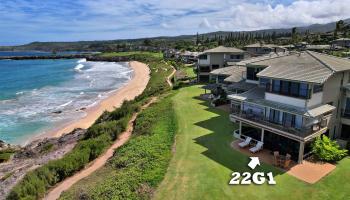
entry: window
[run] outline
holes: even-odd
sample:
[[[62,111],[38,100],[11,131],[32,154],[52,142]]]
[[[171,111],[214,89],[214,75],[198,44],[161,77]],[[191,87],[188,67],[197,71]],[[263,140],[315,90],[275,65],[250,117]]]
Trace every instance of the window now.
[[[261,87],[269,87],[270,83],[270,79],[264,78],[260,78],[259,81]]]
[[[317,84],[315,85],[313,85],[313,93],[317,93],[323,91],[323,85]]]
[[[308,85],[304,83],[300,83],[299,94],[299,96],[307,98],[305,97],[308,97]]]
[[[348,125],[342,124],[341,133],[341,138],[346,139],[350,139],[350,126]]]
[[[218,69],[219,67],[219,65],[212,65],[212,69],[215,70],[213,69]]]
[[[283,94],[287,94],[288,96],[289,92],[289,82],[287,81],[281,81],[281,93]]]
[[[207,60],[207,55],[205,54],[201,55],[199,55],[199,59],[202,60]]]
[[[299,83],[293,82],[291,82],[290,87],[290,92],[292,96],[299,96]]]
[[[242,59],[243,56],[241,55],[230,55],[230,59]]]
[[[346,98],[345,109],[343,111],[343,117],[349,118],[350,116],[350,98]]]
[[[261,68],[259,68],[247,67],[247,79],[250,80],[258,81],[260,79],[255,75],[258,73],[263,69]]]
[[[280,114],[281,112],[277,110],[271,109],[270,108],[270,112],[269,119],[271,122],[279,124],[280,122],[279,117],[280,119]]]
[[[283,125],[286,127],[295,127],[295,115],[288,113],[283,113]]]
[[[282,81],[278,80],[273,80],[273,89],[272,87],[273,92],[278,92],[279,94],[280,90],[280,87],[281,83],[280,82]]]

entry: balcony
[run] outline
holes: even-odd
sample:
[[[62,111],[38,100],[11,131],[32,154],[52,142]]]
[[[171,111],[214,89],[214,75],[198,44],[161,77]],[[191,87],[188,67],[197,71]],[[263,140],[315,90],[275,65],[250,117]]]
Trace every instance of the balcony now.
[[[239,121],[258,127],[264,128],[264,129],[289,138],[300,141],[306,141],[323,133],[327,130],[327,124],[325,120],[323,120],[320,122],[308,127],[304,126],[299,129],[285,124],[283,125],[272,122],[262,114],[253,113],[249,113],[245,111],[238,109],[233,109],[230,115],[230,120],[234,122]]]

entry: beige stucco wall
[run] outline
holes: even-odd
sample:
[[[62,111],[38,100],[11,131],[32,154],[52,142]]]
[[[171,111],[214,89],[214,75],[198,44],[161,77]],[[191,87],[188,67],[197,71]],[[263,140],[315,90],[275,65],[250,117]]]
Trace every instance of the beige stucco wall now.
[[[342,95],[341,82],[343,78],[346,79],[342,81],[347,84],[346,80],[347,81],[347,76],[345,76],[345,73],[336,73],[327,80],[324,85],[323,92],[323,96],[322,103],[324,104],[328,103],[333,102],[333,106],[337,108],[333,113],[329,123],[330,125],[330,136],[334,136],[337,137],[340,135],[341,129],[340,124],[341,124],[340,120],[341,116],[341,101]]]

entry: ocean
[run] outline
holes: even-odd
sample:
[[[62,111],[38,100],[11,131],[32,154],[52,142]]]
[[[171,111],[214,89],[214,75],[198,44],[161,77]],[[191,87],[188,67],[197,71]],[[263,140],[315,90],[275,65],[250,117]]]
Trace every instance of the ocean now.
[[[21,144],[37,135],[58,127],[77,119],[86,116],[84,109],[91,107],[125,84],[131,79],[133,72],[126,63],[92,62],[88,62],[84,59],[60,59],[56,60],[0,60],[0,140],[13,144]]]

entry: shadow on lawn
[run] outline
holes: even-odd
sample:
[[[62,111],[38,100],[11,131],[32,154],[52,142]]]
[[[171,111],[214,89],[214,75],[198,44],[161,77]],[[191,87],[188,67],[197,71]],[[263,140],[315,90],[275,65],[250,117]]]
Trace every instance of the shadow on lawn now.
[[[275,176],[284,172],[270,165],[264,164],[254,170],[252,170],[246,165],[250,162],[250,158],[240,152],[233,149],[230,144],[234,139],[232,133],[235,128],[233,123],[229,121],[229,113],[209,106],[209,103],[198,97],[194,97],[194,99],[201,100],[200,105],[206,106],[205,110],[212,113],[215,113],[217,116],[210,118],[206,120],[195,123],[195,125],[210,131],[210,133],[206,135],[201,136],[194,139],[196,144],[198,144],[208,149],[202,153],[203,155],[233,171],[242,173],[247,171],[251,171],[273,172],[274,176]]]

